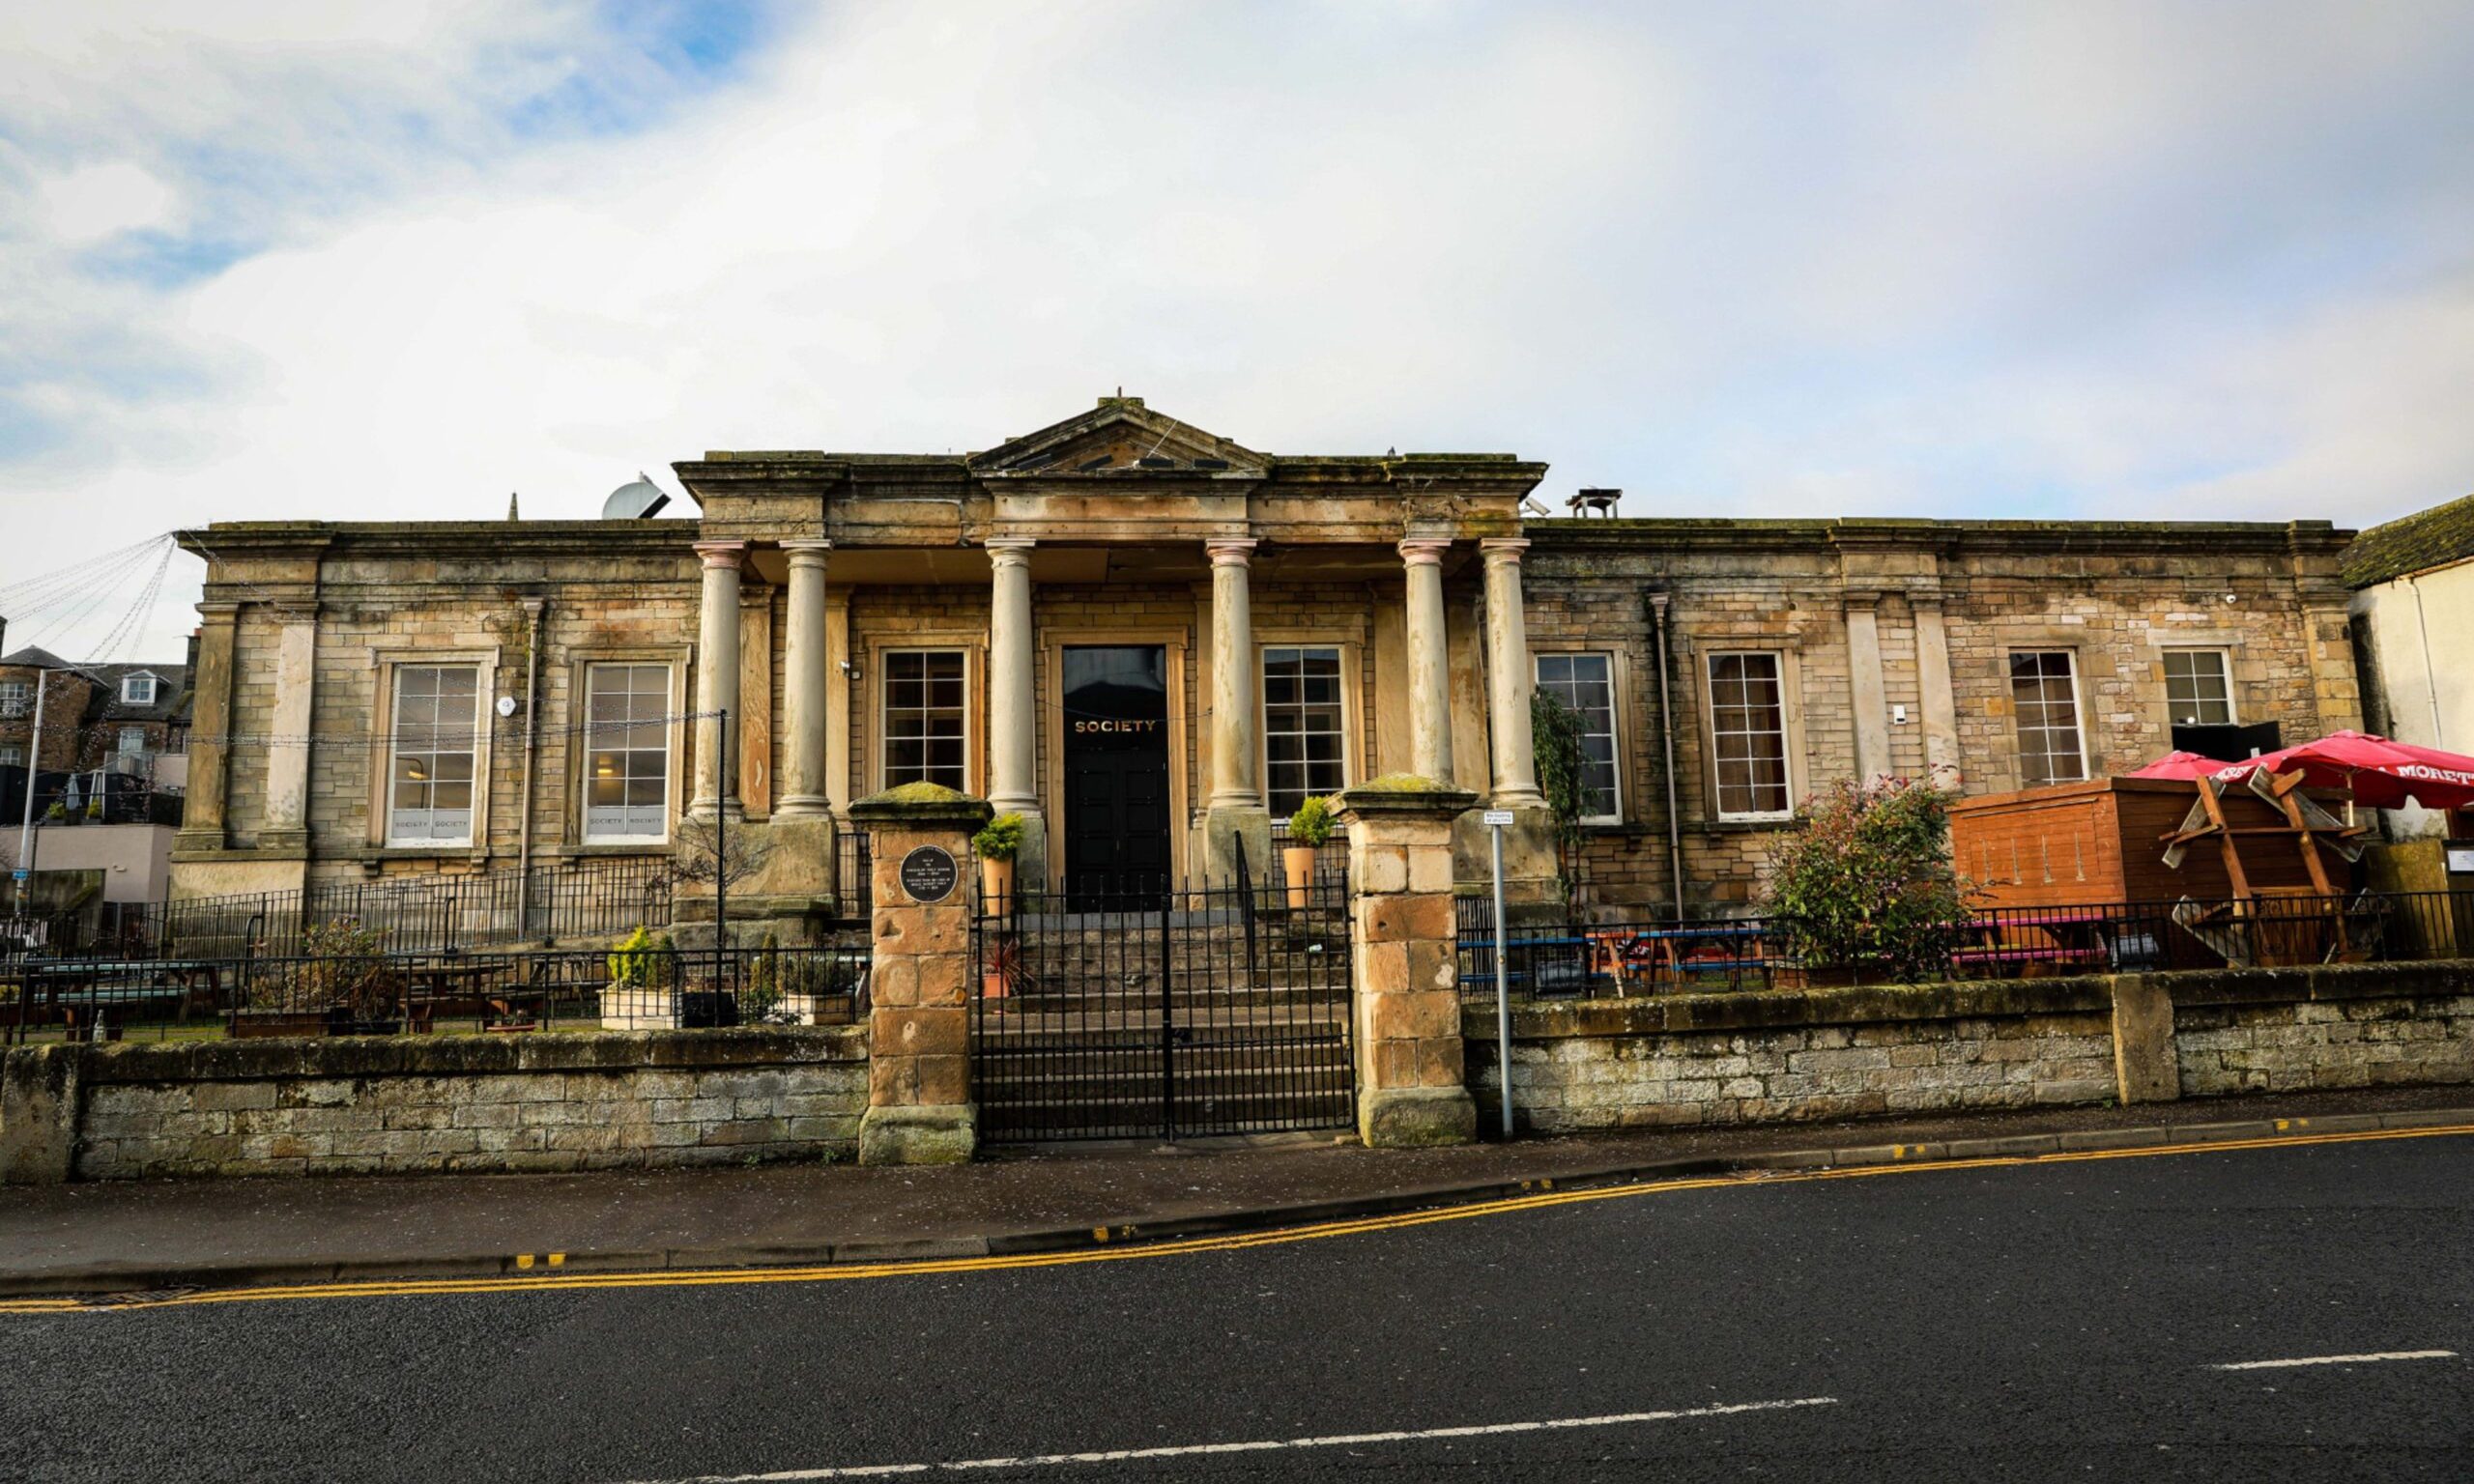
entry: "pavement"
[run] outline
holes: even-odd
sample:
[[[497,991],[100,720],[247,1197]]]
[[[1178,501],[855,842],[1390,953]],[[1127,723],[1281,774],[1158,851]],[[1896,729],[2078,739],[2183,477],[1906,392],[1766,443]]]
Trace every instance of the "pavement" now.
[[[1739,1172],[1992,1157],[2474,1122],[2474,1092],[2431,1087],[1731,1129],[1683,1129],[1483,1143],[1459,1149],[1376,1152],[1327,1135],[1157,1144],[1088,1144],[1009,1152],[954,1169],[870,1169],[820,1164],[666,1172],[100,1183],[0,1190],[0,1295],[98,1294],[402,1277],[457,1278],[528,1271],[647,1270],[864,1263],[1060,1251],[1488,1201],[1524,1192]]]
[[[0,1475],[36,1484],[100,1480],[514,1480],[557,1484],[923,1476],[1055,1484],[1362,1477],[1576,1480],[2464,1480],[2474,1467],[2474,1135],[2402,1129],[2131,1150],[2105,1156],[1879,1165],[1568,1191],[1289,1233],[881,1268],[630,1274],[167,1296],[129,1305],[0,1313]]]

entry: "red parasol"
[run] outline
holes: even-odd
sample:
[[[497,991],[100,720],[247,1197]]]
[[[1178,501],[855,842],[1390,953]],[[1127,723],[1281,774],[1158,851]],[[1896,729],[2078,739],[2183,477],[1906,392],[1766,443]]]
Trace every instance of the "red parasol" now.
[[[2214,776],[2232,765],[2188,752],[2174,751],[2125,776],[2140,779],[2186,781]]]
[[[2228,766],[2212,775],[2220,785],[2239,782],[2259,768],[2280,776],[2300,768],[2306,773],[2305,786],[2348,791],[2359,807],[2397,809],[2410,801],[2430,810],[2444,811],[2474,806],[2474,757],[2346,730]]]

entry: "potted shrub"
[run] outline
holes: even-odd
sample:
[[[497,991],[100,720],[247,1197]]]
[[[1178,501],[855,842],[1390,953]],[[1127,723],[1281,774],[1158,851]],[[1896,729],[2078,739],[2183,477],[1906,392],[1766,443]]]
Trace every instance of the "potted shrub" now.
[[[1290,817],[1282,856],[1289,908],[1304,911],[1318,850],[1329,841],[1338,821],[1328,798],[1316,796],[1307,798]]]
[[[1025,823],[1019,812],[997,814],[973,836],[971,843],[980,863],[982,895],[990,909],[1000,914],[1011,909],[1016,886],[1016,860],[1025,835]]]
[[[1773,940],[1803,966],[1809,983],[1912,982],[1944,975],[1952,954],[1966,939],[1971,919],[1969,887],[1956,873],[1949,850],[1948,793],[1906,779],[1888,779],[1870,788],[1845,779],[1804,802],[1796,813],[1797,827],[1773,856],[1764,907]]]

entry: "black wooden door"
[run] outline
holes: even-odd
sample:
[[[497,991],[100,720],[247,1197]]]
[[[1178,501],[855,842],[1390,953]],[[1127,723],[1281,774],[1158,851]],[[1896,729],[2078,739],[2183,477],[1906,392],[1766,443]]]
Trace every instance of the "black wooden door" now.
[[[1165,649],[1159,646],[1067,647],[1063,653],[1066,886],[1069,897],[1091,909],[1117,896],[1160,893],[1168,881],[1170,822]]]

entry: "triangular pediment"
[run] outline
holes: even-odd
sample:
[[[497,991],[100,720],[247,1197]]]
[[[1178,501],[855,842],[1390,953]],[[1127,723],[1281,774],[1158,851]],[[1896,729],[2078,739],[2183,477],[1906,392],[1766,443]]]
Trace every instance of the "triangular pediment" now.
[[[1102,397],[1096,409],[969,457],[973,472],[997,476],[1088,477],[1186,474],[1223,477],[1263,477],[1270,461],[1264,456],[1145,407],[1140,397]]]

